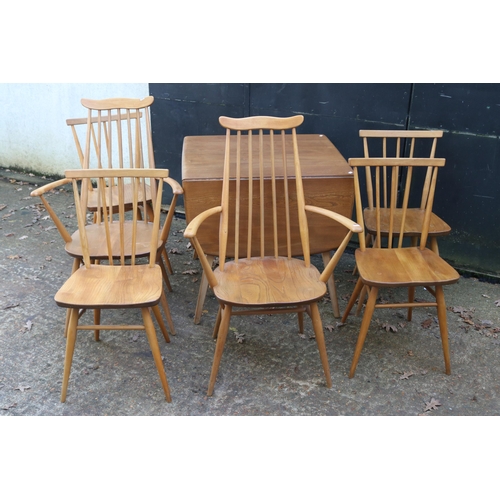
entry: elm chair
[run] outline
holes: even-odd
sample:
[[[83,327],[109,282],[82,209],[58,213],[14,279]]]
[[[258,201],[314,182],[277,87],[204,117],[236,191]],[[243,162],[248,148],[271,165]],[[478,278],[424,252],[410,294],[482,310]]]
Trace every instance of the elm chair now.
[[[66,178],[72,182],[83,258],[83,265],[75,270],[55,295],[56,304],[70,311],[68,325],[61,402],[65,401],[77,334],[77,330],[94,330],[98,341],[99,330],[145,330],[167,401],[171,401],[170,392],[150,311],[158,318],[160,314],[159,303],[163,300],[168,309],[162,283],[161,267],[155,263],[160,235],[160,215],[163,184],[168,177],[168,170],[158,169],[81,169],[66,171]],[[132,309],[141,309],[143,324],[124,324],[104,325],[100,323],[102,309]],[[107,265],[92,264],[90,252],[90,242],[95,235],[94,230],[96,226],[102,228],[102,236],[107,252]],[[87,185],[93,178],[96,182],[97,219],[95,223],[87,224],[85,197],[88,190]],[[151,196],[153,216],[152,222],[137,219],[138,205],[145,188],[144,184],[148,185]],[[136,249],[141,227],[151,226],[149,245],[149,262],[142,264]],[[100,312],[92,325],[79,324],[81,312],[90,309]],[[125,191],[132,194],[132,216],[127,218],[125,207]],[[168,332],[162,328],[165,341],[169,341]],[[116,187],[111,194],[107,188],[111,185]],[[119,248],[119,256],[115,255],[117,244]]]
[[[219,122],[226,130],[225,153],[221,205],[204,211],[192,220],[183,235],[191,240],[209,283],[219,303],[219,308],[213,335],[217,339],[207,395],[212,395],[232,315],[298,313],[299,329],[303,331],[303,312],[311,317],[327,387],[332,385],[322,325],[317,302],[326,294],[326,284],[353,233],[361,231],[361,227],[344,216],[321,208],[305,205],[296,135],[296,129],[303,121],[302,115],[285,118],[259,116],[243,118],[220,117]],[[321,274],[311,263],[309,248],[307,212],[321,214],[343,224],[348,230],[343,241]],[[220,217],[218,266],[214,271],[196,236],[200,226],[211,216]],[[292,249],[298,246],[303,259],[292,258]],[[264,190],[264,178],[271,179],[269,188]],[[291,199],[298,210],[295,214],[291,213]],[[277,234],[287,235],[280,242]],[[288,189],[293,180],[296,189]],[[234,206],[229,205],[229,199],[234,199]],[[285,228],[278,230],[280,223]],[[234,259],[226,259],[229,254]],[[237,146],[232,149],[233,141]]]
[[[342,319],[343,323],[347,322],[350,312],[363,289],[368,289],[368,297],[349,374],[351,379],[354,375],[375,308],[408,308],[407,320],[411,320],[413,307],[436,307],[445,362],[445,373],[451,374],[446,311],[443,287],[457,282],[459,278],[457,271],[441,258],[437,253],[426,247],[431,219],[438,172],[445,164],[445,159],[427,158],[350,158],[349,165],[353,168],[354,176],[356,213],[359,224],[365,228],[364,215],[361,198],[360,181],[360,169],[369,170],[368,175],[374,178],[374,219],[376,227],[374,246],[369,248],[365,242],[364,234],[359,236],[360,248],[356,250],[355,256],[359,277]],[[420,235],[419,246],[403,246],[407,219],[412,210],[409,202],[413,197],[411,191],[427,189],[427,201],[418,231]],[[408,288],[408,303],[376,303],[380,288]],[[422,287],[429,292],[433,299],[429,302],[415,302],[415,287]],[[418,171],[430,172],[429,182],[420,183],[416,181]],[[384,205],[384,179],[387,179],[388,204]],[[383,230],[382,223],[382,212],[387,214],[388,227]],[[403,169],[405,181],[401,185],[400,180]]]

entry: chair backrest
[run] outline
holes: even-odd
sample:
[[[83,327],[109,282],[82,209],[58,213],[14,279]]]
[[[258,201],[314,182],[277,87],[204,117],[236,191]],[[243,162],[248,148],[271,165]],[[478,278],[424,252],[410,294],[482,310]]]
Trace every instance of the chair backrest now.
[[[443,136],[443,130],[360,130],[359,135],[363,140],[364,157],[405,157],[434,158],[436,153],[437,139]],[[374,208],[372,179],[366,174],[366,187],[368,208]],[[420,199],[420,208],[425,211],[425,202],[428,198],[428,188],[422,191],[422,195]],[[424,185],[428,187],[431,176],[431,168],[425,171],[426,180]],[[387,207],[388,193],[386,188],[383,198]],[[383,185],[387,185],[386,176],[384,176]]]
[[[376,248],[382,248],[382,236],[387,236],[387,247],[392,249],[394,236],[398,235],[398,248],[402,247],[405,233],[408,229],[405,223],[408,211],[411,207],[412,191],[426,191],[425,208],[419,229],[420,237],[420,249],[425,248],[428,236],[438,172],[439,168],[445,166],[445,159],[441,158],[349,158],[349,165],[353,168],[354,178],[357,221],[364,228],[364,213],[361,198],[361,194],[359,168],[365,168],[366,175],[373,179],[373,212],[377,233],[375,243]],[[429,181],[417,182],[415,172],[425,170],[430,172]],[[360,236],[360,244],[361,250],[365,250],[365,238]],[[405,169],[404,181],[400,182],[402,169]]]
[[[155,168],[150,115],[150,107],[154,100],[151,95],[142,99],[124,98],[114,98],[98,100],[85,99],[81,100],[82,105],[88,109],[86,141],[83,153],[83,168]],[[95,159],[91,152],[91,142],[95,140]]]
[[[109,264],[113,266],[113,258],[119,259],[120,265],[124,265],[127,258],[133,266],[136,262],[137,244],[139,232],[142,226],[152,230],[146,234],[151,234],[149,249],[149,264],[152,268],[155,264],[159,238],[166,239],[166,223],[161,230],[163,234],[159,235],[162,190],[163,186],[169,175],[169,171],[164,169],[123,169],[89,169],[67,170],[65,174],[66,178],[72,180],[83,258],[86,267],[90,266],[89,242],[88,229],[88,217],[83,200],[88,189],[86,184],[92,180],[96,183],[97,198],[99,204],[95,223],[90,224],[95,235],[96,228],[102,227],[103,231],[98,234],[106,240]],[[152,202],[154,213],[153,221],[139,220],[137,208],[142,199],[145,183],[149,185],[152,195]],[[126,211],[124,194],[126,185],[133,194],[133,209],[130,213]],[[109,190],[110,185],[117,186],[114,190]],[[119,253],[115,250],[119,246]]]
[[[219,264],[222,270],[227,255],[236,259],[245,257],[284,256],[292,258],[292,242],[300,240],[306,265],[310,264],[308,232],[299,156],[295,129],[303,122],[303,116],[299,115],[285,118],[260,116],[241,118],[220,117],[219,122],[226,130],[226,136],[219,241]]]
[[[81,166],[84,167],[84,155],[80,140],[80,137],[76,127],[85,125],[86,127],[88,120],[86,116],[81,118],[70,118],[66,120],[66,124],[71,127],[71,129]],[[124,113],[120,115],[115,114],[111,116],[111,122],[115,122],[119,119],[123,121],[128,119],[133,120],[137,118],[137,116],[142,117],[142,113],[137,114],[137,113],[132,112],[128,115]],[[92,116],[91,119],[90,131],[94,147],[94,151],[97,151],[97,139],[94,126],[93,124],[98,123],[98,116]],[[110,143],[109,138],[108,125],[108,121],[104,120],[102,127],[105,139],[106,148],[109,148]],[[132,125],[135,129],[136,124],[132,121]],[[109,149],[106,154],[110,154]]]

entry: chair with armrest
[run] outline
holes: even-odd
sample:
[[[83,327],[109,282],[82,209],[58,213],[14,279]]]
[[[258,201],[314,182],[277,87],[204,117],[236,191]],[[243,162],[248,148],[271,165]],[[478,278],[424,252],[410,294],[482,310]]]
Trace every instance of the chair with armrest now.
[[[296,134],[296,129],[303,121],[302,115],[285,118],[259,116],[244,118],[220,117],[219,122],[226,130],[226,140],[221,205],[202,212],[191,221],[185,231],[184,236],[190,239],[199,258],[208,282],[220,304],[213,334],[217,340],[207,395],[212,395],[232,315],[298,313],[300,331],[303,331],[303,317],[304,311],[311,317],[327,387],[332,385],[322,325],[318,305],[327,290],[326,284],[353,233],[361,231],[361,227],[347,218],[331,211],[305,204]],[[321,274],[311,263],[307,219],[307,212],[320,214],[344,225],[349,231]],[[220,217],[218,266],[214,271],[197,237],[197,231],[206,219],[212,216]],[[265,178],[272,180],[265,190]],[[293,258],[293,255],[302,255],[303,259]],[[229,199],[234,200],[234,206],[229,205]],[[296,189],[289,188],[292,180]],[[285,235],[281,241],[279,234]]]
[[[77,334],[77,330],[95,330],[98,336],[100,330],[145,330],[167,401],[171,401],[170,392],[150,311],[152,310],[157,320],[161,316],[159,306],[160,301],[168,308],[162,284],[161,268],[156,264],[160,234],[160,215],[163,184],[168,177],[168,170],[154,169],[104,169],[90,170],[66,170],[66,178],[72,183],[79,231],[79,243],[82,253],[83,266],[77,267],[55,295],[57,305],[68,309],[69,313],[61,402],[65,401]],[[135,309],[141,309],[143,324],[122,324],[104,325],[100,323],[100,311],[108,309]],[[85,197],[88,190],[87,184],[93,178],[97,180],[97,219],[95,223],[87,224]],[[148,184],[152,199],[153,220],[138,220],[139,193],[144,192],[144,184]],[[98,231],[106,252],[107,265],[92,264],[90,248]],[[88,325],[79,324],[80,312],[88,309],[99,311],[98,322]],[[132,216],[126,217],[124,197],[125,191],[132,192]],[[142,241],[142,227],[148,227],[149,242]],[[109,185],[116,186],[117,199],[109,195]],[[141,264],[139,257],[149,251],[149,262]],[[170,338],[162,326],[162,332],[167,342]],[[140,245],[145,247],[135,252]]]
[[[436,307],[444,356],[446,374],[451,373],[446,310],[443,287],[457,282],[459,278],[458,272],[435,252],[426,247],[431,219],[438,172],[445,164],[445,159],[427,158],[352,158],[348,161],[354,172],[356,213],[359,224],[365,228],[366,211],[363,211],[360,186],[360,168],[373,180],[374,190],[373,194],[375,233],[374,246],[369,248],[366,244],[364,234],[359,236],[360,248],[356,250],[355,255],[359,277],[341,321],[346,323],[351,310],[363,289],[368,289],[368,297],[350,370],[349,377],[354,375],[375,308],[408,308],[407,320],[411,320],[413,307]],[[420,192],[427,188],[427,201],[418,231],[420,235],[419,246],[403,246],[407,228],[406,222],[411,210],[412,191]],[[408,301],[404,303],[377,303],[378,292],[382,288],[408,288]],[[432,302],[416,302],[415,300],[415,287],[423,287],[435,298]],[[430,172],[429,182],[418,183],[416,172],[420,171]],[[383,224],[382,213],[386,214],[387,228]],[[388,201],[384,203],[384,189],[387,189]],[[405,182],[399,182],[402,176]],[[384,188],[384,180],[388,181]]]

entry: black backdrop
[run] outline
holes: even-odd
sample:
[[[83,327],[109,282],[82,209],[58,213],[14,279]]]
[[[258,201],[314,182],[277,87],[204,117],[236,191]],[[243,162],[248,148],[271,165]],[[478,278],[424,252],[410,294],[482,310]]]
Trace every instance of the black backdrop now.
[[[326,134],[346,158],[363,155],[362,144],[358,134],[358,129],[444,129],[445,135],[438,143],[436,155],[447,159],[447,164],[440,174],[434,211],[450,224],[453,233],[440,239],[440,251],[442,256],[458,268],[500,276],[500,225],[496,224],[500,214],[500,205],[497,200],[500,183],[498,179],[499,164],[497,158],[500,141],[500,84],[429,84],[425,83],[375,84],[182,84],[155,83],[148,86],[155,99],[152,109],[153,136],[157,167],[169,168],[173,177],[181,182],[181,158],[183,137],[187,135],[222,134],[218,121],[220,114],[235,117],[254,115],[288,116],[294,114],[303,114],[306,118],[299,132]]]

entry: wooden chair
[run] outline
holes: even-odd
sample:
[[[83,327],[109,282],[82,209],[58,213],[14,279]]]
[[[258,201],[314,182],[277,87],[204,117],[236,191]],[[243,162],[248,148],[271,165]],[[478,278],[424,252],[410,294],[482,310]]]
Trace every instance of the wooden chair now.
[[[366,246],[364,237],[360,235],[360,248],[356,250],[355,255],[359,278],[341,321],[347,323],[348,316],[363,288],[369,289],[368,297],[350,370],[349,377],[353,377],[375,308],[399,307],[408,309],[408,321],[411,321],[413,307],[436,307],[438,317],[445,362],[445,372],[450,375],[450,361],[445,303],[443,286],[455,283],[459,278],[459,274],[435,252],[426,247],[430,224],[438,171],[445,163],[445,159],[425,158],[352,158],[348,161],[354,172],[355,199],[358,222],[365,227],[361,197],[359,168],[368,169],[368,175],[374,176],[374,206],[376,230],[374,247],[370,248]],[[418,229],[420,236],[420,243],[418,247],[411,246],[403,247],[407,218],[411,210],[409,202],[414,189],[428,191],[426,207],[421,218],[422,223]],[[401,287],[408,288],[408,302],[396,304],[376,303],[379,289]],[[416,286],[422,286],[431,293],[435,300],[431,302],[414,302]],[[430,171],[429,182],[419,186],[415,179],[417,170]],[[383,202],[383,179],[387,179],[387,190],[389,201],[387,209]],[[383,231],[382,224],[384,210],[387,215],[388,227]],[[400,183],[402,169],[406,170],[404,183]],[[392,243],[397,240],[397,246]]]
[[[152,139],[150,107],[154,101],[154,97],[149,96],[142,99],[118,98],[95,100],[85,99],[81,100],[82,105],[88,109],[88,116],[84,118],[70,118],[65,121],[71,129],[79,159],[83,168],[155,168]],[[89,191],[87,201],[87,209],[95,214],[97,201],[93,186],[89,182]],[[150,206],[151,199],[150,192],[145,192],[146,203],[140,201],[139,208],[152,217]],[[86,125],[85,147],[82,149],[77,129],[78,125]],[[130,210],[132,205],[132,195],[126,187],[125,196],[125,210]],[[167,269],[171,275],[173,271],[167,252],[163,250],[162,255]],[[139,211],[140,217],[144,216]],[[175,206],[169,208],[175,210]]]
[[[145,330],[167,401],[172,401],[150,312],[150,308],[157,319],[161,316],[158,304],[162,301],[168,307],[162,284],[161,268],[156,264],[157,242],[160,237],[159,231],[162,189],[164,182],[168,177],[168,170],[154,169],[125,169],[66,170],[66,178],[72,182],[84,265],[75,270],[55,295],[56,305],[70,309],[61,400],[65,401],[76,339],[77,330],[94,330],[98,341],[100,330]],[[142,312],[143,325],[101,325],[100,320],[100,310],[105,309],[125,309],[138,308]],[[94,238],[96,226],[101,228],[107,253],[108,265],[91,264],[90,241]],[[85,196],[92,178],[97,179],[97,223],[87,224]],[[152,196],[154,217],[152,222],[138,219],[137,214],[140,197],[139,193],[143,192],[147,183]],[[140,264],[136,251],[137,241],[141,239],[141,227],[150,226],[149,263]],[[80,310],[99,310],[95,323],[91,325],[79,325]],[[132,193],[132,216],[128,220],[125,213],[125,191]],[[117,199],[108,196],[110,185],[116,186]],[[169,341],[168,332],[162,328],[165,341]],[[120,250],[118,260],[115,253],[117,243]],[[117,214],[112,213],[117,206]]]
[[[62,179],[33,190],[29,195],[33,197],[39,197],[65,243],[65,251],[74,258],[73,267],[73,272],[81,265],[83,258],[83,252],[81,246],[79,229],[70,234],[51,205],[46,195],[53,190],[71,182],[71,179]],[[161,231],[158,243],[156,262],[161,268],[163,278],[168,290],[173,291],[162,256],[166,253],[166,243],[170,230],[178,197],[183,191],[179,183],[170,177],[163,181],[171,187],[173,195],[169,210]],[[107,249],[102,227],[97,226],[88,230],[89,238],[89,252],[92,260],[107,260]],[[137,256],[148,256],[152,226],[142,227],[137,239],[135,252]],[[112,237],[113,249],[112,253],[115,258],[120,255],[119,239]],[[116,212],[116,206],[112,209]]]
[[[296,135],[296,129],[303,121],[303,115],[285,118],[267,117],[230,118],[220,117],[219,122],[226,130],[226,141],[221,205],[205,211],[194,218],[185,230],[184,236],[190,239],[200,260],[209,283],[219,303],[219,309],[214,331],[217,340],[207,395],[212,394],[229,326],[231,316],[239,314],[299,313],[299,329],[303,331],[303,313],[307,312],[311,317],[327,386],[332,385],[318,303],[326,292],[326,284],[353,233],[361,231],[361,227],[345,217],[321,208],[305,205]],[[307,219],[306,212],[321,214],[337,221],[348,228],[347,235],[321,274],[310,262]],[[199,227],[210,216],[220,216],[219,243],[219,265],[213,270],[196,236]],[[292,247],[299,244],[304,259],[292,258]],[[271,179],[271,189],[264,190],[264,178]],[[288,188],[289,182],[293,177],[296,187],[295,193]],[[232,141],[236,141],[236,151],[234,157],[230,154]],[[292,214],[290,208],[293,199],[298,213]],[[278,233],[286,234],[284,241],[278,241]],[[235,206],[229,206],[230,198],[235,200]],[[280,223],[287,228],[278,231]],[[235,256],[233,260],[226,259],[227,255]],[[257,246],[257,252],[251,252]]]
[[[437,139],[443,137],[443,130],[424,131],[420,130],[359,130],[359,136],[363,139],[364,156],[367,158],[371,156],[384,157],[406,157],[435,158]],[[407,210],[405,224],[405,235],[410,238],[412,246],[417,245],[424,214],[429,196],[429,186],[432,168],[430,166],[425,172],[425,186],[421,193],[419,205]],[[375,211],[373,197],[373,179],[368,175],[369,169],[367,169],[366,179],[367,204],[364,215],[365,229],[367,236],[367,245],[371,242],[376,233]],[[439,254],[437,238],[449,234],[451,230],[450,226],[432,211],[428,237],[431,249]],[[388,192],[384,186],[383,195],[383,201],[380,211],[382,235],[388,235],[389,221],[388,217],[389,213],[387,206]],[[382,171],[383,185],[387,186],[386,174]],[[396,218],[401,216],[400,210],[394,212]],[[397,231],[393,235],[398,236]]]

